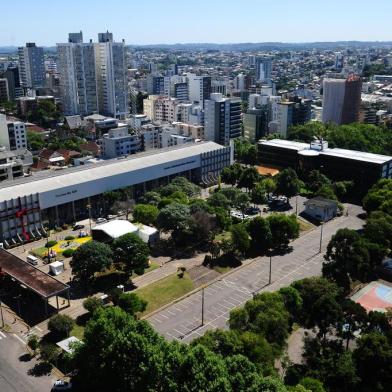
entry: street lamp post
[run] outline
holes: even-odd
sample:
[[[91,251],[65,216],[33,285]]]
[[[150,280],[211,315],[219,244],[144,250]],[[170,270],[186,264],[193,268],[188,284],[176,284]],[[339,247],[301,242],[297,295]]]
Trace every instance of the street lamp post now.
[[[298,215],[298,195],[296,195],[296,215]]]
[[[323,231],[323,227],[324,223],[325,222],[321,221],[320,237],[320,239],[319,253],[321,253],[322,249],[322,245]]]
[[[3,313],[3,310],[1,298],[0,296],[0,311],[2,323],[2,327],[3,329],[5,325]]]
[[[201,315],[201,325],[204,326],[204,285],[202,288],[202,300]]]
[[[87,208],[89,212],[89,220],[90,236],[91,234],[92,229],[91,218],[92,220],[91,215],[91,204],[89,204],[91,203],[87,204]]]
[[[269,254],[269,285],[271,285],[272,279],[272,249],[270,249]]]

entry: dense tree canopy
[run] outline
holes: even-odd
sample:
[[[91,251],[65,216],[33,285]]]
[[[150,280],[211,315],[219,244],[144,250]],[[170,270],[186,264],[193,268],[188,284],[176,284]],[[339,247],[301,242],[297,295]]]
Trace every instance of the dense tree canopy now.
[[[132,214],[134,219],[135,220],[140,223],[147,225],[154,225],[158,216],[159,212],[158,208],[155,205],[151,204],[137,204],[134,209]]]
[[[161,337],[144,321],[138,321],[117,307],[98,310],[87,324],[84,337],[84,343],[76,348],[73,360],[77,372],[73,379],[75,388],[80,391],[109,390],[115,392],[161,391],[180,392],[202,391],[221,392],[241,391],[256,392],[288,392],[283,384],[275,378],[263,377],[256,365],[240,354],[224,356],[209,349],[207,344],[181,345],[175,342],[167,342]]]
[[[112,243],[112,247],[114,256],[114,261],[121,266],[121,269],[131,275],[134,271],[139,274],[143,274],[145,269],[148,267],[148,263],[149,249],[147,244],[143,242],[143,240],[134,233],[128,233],[118,238]]]
[[[113,258],[113,254],[110,247],[103,243],[95,241],[89,241],[76,249],[72,256],[72,259],[70,263],[73,275],[78,279],[87,284],[89,280],[93,277],[96,272],[102,272],[112,264]]]
[[[392,134],[389,130],[369,124],[352,124],[339,126],[332,124],[324,124],[316,122],[312,122],[304,125],[300,125],[293,127],[289,130],[288,138],[292,140],[302,141],[308,143],[312,141],[314,137],[324,137],[329,143],[329,147],[334,147],[375,153],[388,155],[392,155]]]

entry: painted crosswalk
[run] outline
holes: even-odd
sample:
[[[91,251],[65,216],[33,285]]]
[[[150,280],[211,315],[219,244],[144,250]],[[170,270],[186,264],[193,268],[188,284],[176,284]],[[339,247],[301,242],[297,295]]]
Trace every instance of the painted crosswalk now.
[[[29,331],[25,333],[20,336],[24,342],[27,342],[30,336],[35,335],[40,336],[42,330],[38,327],[34,327],[29,330]]]

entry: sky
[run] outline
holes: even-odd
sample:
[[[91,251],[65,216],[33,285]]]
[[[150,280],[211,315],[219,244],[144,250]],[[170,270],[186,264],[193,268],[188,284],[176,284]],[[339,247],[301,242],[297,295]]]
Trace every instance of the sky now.
[[[108,30],[114,33],[114,39],[119,41],[124,38],[127,44],[192,43],[283,42],[304,42],[350,40],[371,41],[392,41],[391,17],[392,13],[392,0],[198,0],[20,0],[14,1],[0,0],[0,46],[11,45],[15,46],[22,45],[26,42],[34,42],[42,46],[53,46],[59,42],[67,42],[68,33],[82,30],[86,42],[91,38],[96,42],[98,33]]]

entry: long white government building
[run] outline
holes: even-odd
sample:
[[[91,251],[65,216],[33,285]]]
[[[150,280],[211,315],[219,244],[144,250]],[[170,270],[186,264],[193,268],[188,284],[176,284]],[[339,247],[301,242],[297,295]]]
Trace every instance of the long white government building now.
[[[57,172],[39,172],[30,177],[4,182],[0,186],[0,240],[6,247],[42,236],[44,232],[44,225],[70,223],[89,216],[89,206],[95,215],[99,214],[103,209],[103,193],[126,187],[132,187],[133,198],[137,199],[146,191],[167,183],[174,177],[180,175],[185,176],[196,183],[208,185],[216,182],[222,169],[233,162],[233,147],[225,147],[213,142],[203,142],[164,149],[157,152],[143,153],[121,159],[111,160],[91,165],[67,169]]]

